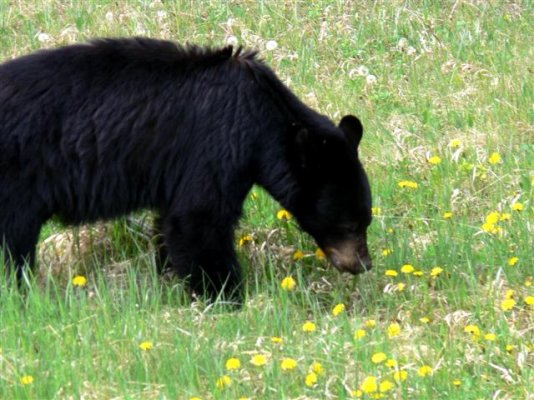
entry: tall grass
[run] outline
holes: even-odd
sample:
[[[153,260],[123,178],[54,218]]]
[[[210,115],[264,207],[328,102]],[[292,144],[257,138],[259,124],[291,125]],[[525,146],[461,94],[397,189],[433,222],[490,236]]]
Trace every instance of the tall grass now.
[[[376,216],[368,236],[376,267],[365,275],[353,278],[338,274],[316,252],[316,246],[292,221],[277,219],[278,205],[258,187],[249,197],[235,243],[247,275],[246,304],[240,312],[190,298],[179,279],[155,276],[150,231],[132,218],[73,231],[52,222],[42,231],[39,271],[27,280],[20,292],[4,279],[0,279],[0,398],[200,398],[204,399],[383,398],[519,399],[533,397],[533,241],[534,131],[532,63],[533,7],[531,2],[359,2],[326,0],[313,2],[126,1],[72,2],[37,0],[0,3],[0,59],[4,60],[41,48],[83,41],[91,37],[145,35],[208,45],[236,42],[258,50],[284,81],[307,103],[336,120],[348,112],[360,116],[366,129],[360,154],[371,178]],[[280,282],[290,275],[297,284],[292,290],[283,289]],[[241,365],[236,371],[225,368],[228,358],[239,358]],[[72,284],[76,274],[89,278],[85,287]],[[283,358],[296,359],[295,368],[282,369]],[[258,367],[250,362],[257,355],[265,356],[266,364]],[[373,354],[384,352],[386,360],[373,363]],[[399,187],[401,181],[416,182],[417,188]],[[332,312],[339,303],[346,309],[335,317]],[[305,256],[295,261],[297,249]]]

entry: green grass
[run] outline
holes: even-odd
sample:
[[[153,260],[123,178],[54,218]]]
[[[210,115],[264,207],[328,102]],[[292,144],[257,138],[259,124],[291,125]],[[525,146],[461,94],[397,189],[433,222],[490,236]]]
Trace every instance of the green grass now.
[[[532,2],[381,2],[377,4],[339,1],[150,2],[146,1],[61,2],[54,0],[0,2],[0,59],[4,60],[41,48],[83,41],[92,37],[142,34],[198,44],[223,45],[231,34],[248,47],[255,48],[305,102],[336,120],[348,112],[360,116],[366,129],[360,153],[372,182],[376,215],[368,237],[376,268],[361,277],[342,276],[315,255],[316,246],[292,221],[277,220],[278,205],[258,187],[248,200],[236,240],[252,234],[253,240],[240,248],[239,256],[247,274],[246,305],[239,312],[190,300],[182,284],[174,278],[155,276],[151,240],[140,222],[145,215],[73,231],[51,222],[42,232],[40,269],[19,294],[3,279],[0,283],[0,399],[95,398],[221,399],[352,398],[368,376],[394,383],[388,392],[362,394],[363,398],[521,399],[534,397],[533,307],[526,304],[527,296],[534,296],[533,282],[534,90],[532,77],[534,9]],[[493,210],[511,218],[499,221],[494,234],[481,228]],[[313,362],[320,362],[324,371],[312,388],[304,384]],[[398,362],[395,369],[370,360],[377,351]],[[284,356],[297,359],[297,368],[285,371],[280,366]],[[289,292],[279,285],[287,275],[296,279],[297,286]],[[229,372],[224,365],[230,357],[240,358],[241,368]],[[86,287],[73,287],[72,278],[79,273],[89,278]],[[256,367],[249,362],[257,353],[267,356],[267,365]],[[233,381],[229,387],[217,388],[217,380],[226,374]],[[401,273],[403,264],[411,264],[424,275]],[[388,326],[398,322],[401,334],[389,338]],[[302,323],[310,320],[317,326],[314,332],[302,332]],[[416,181],[417,189],[399,188],[402,180]],[[422,365],[433,367],[432,376],[417,375]],[[395,382],[394,372],[407,371],[407,380]],[[507,295],[515,301],[510,310],[501,309]],[[464,332],[468,325],[477,325],[479,336]],[[340,302],[346,311],[333,317],[332,310]],[[265,50],[268,39],[279,43],[274,51]],[[502,159],[491,165],[488,157],[496,151]],[[292,260],[296,249],[306,254],[302,260]],[[427,162],[435,154],[442,159],[438,166]],[[363,65],[377,80],[360,75]],[[429,276],[436,265],[444,270],[436,277]],[[138,346],[148,340],[154,347],[145,351]],[[358,329],[366,331],[363,339],[353,337]],[[23,376],[33,376],[33,383],[22,384]],[[462,142],[457,149],[450,146],[453,138]],[[508,265],[511,257],[519,257],[515,266]],[[398,276],[386,276],[386,270],[395,270]]]

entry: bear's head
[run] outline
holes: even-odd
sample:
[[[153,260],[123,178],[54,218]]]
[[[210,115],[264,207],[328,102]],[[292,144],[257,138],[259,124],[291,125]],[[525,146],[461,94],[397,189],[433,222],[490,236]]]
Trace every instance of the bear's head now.
[[[367,246],[366,233],[371,221],[371,193],[367,176],[358,158],[358,147],[364,130],[358,118],[349,115],[343,117],[338,127],[323,127],[316,129],[297,127],[292,137],[293,144],[290,157],[298,188],[295,204],[292,211],[301,227],[312,236],[334,266],[339,270],[355,274],[369,270],[372,266]]]

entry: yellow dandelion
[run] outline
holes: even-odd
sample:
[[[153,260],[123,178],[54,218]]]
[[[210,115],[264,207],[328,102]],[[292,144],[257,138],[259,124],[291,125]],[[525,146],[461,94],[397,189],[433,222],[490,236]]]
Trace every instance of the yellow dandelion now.
[[[398,276],[398,272],[394,270],[393,270],[390,269],[385,271],[385,275],[388,276],[394,277]]]
[[[389,391],[394,388],[394,383],[388,380],[384,380],[380,383],[379,387],[379,391],[382,393],[388,392]]]
[[[401,268],[401,272],[405,274],[409,274],[413,272],[415,269],[413,265],[409,264],[404,264]]]
[[[373,328],[375,327],[377,323],[376,324],[376,320],[372,319],[370,319],[365,322],[365,326],[368,328]]]
[[[34,381],[34,380],[33,376],[29,375],[25,375],[20,378],[20,383],[23,385],[29,385],[33,383]]]
[[[513,351],[515,348],[515,346],[510,344],[509,344],[505,346],[506,351],[509,353],[513,352]]]
[[[345,310],[346,309],[344,304],[343,303],[339,303],[333,308],[332,313],[335,316],[337,316],[343,313]]]
[[[283,344],[283,338],[279,337],[271,337],[271,342],[277,344]]]
[[[413,181],[403,180],[405,181],[400,181],[398,184],[398,186],[402,188],[417,189],[419,184]]]
[[[139,344],[139,348],[144,351],[148,351],[152,349],[153,347],[153,343],[150,341],[144,341]]]
[[[318,377],[316,373],[312,372],[311,372],[307,374],[305,378],[305,382],[306,386],[311,387],[315,386],[316,385],[318,381]]]
[[[400,382],[405,381],[408,377],[408,372],[405,370],[399,370],[394,372],[393,377],[396,382]]]
[[[513,211],[524,211],[524,205],[522,203],[518,202],[514,203],[511,207]]]
[[[253,236],[249,234],[241,237],[239,241],[239,246],[242,247],[247,245],[253,241]]]
[[[525,298],[524,296],[524,301],[527,305],[531,306],[534,305],[534,296],[526,296]]]
[[[452,382],[453,385],[457,387],[461,386],[462,382],[460,379],[454,379]]]
[[[355,340],[359,340],[363,338],[367,335],[366,331],[363,329],[357,329],[354,334],[354,338]]]
[[[389,325],[387,329],[388,337],[392,338],[395,337],[399,336],[401,332],[401,326],[397,323],[393,323]]]
[[[216,382],[216,387],[219,389],[223,389],[227,387],[231,386],[232,382],[232,378],[226,375],[221,376]]]
[[[296,261],[301,260],[305,256],[303,252],[300,250],[298,250],[294,252],[293,256],[293,260]]]
[[[439,165],[442,161],[441,157],[437,156],[433,156],[428,159],[428,162],[433,165]]]
[[[380,207],[372,207],[371,210],[372,215],[375,216],[380,216],[382,211]]]
[[[288,211],[284,209],[282,209],[277,212],[277,218],[280,220],[289,220],[293,218],[292,214]]]
[[[417,277],[419,277],[424,276],[424,272],[420,270],[416,270],[418,271],[414,271],[412,275],[413,275]]]
[[[516,291],[512,289],[508,289],[505,293],[505,299],[510,299],[514,297],[516,293]]]
[[[406,286],[406,284],[401,282],[402,283],[398,283],[396,289],[398,291],[404,291],[404,290]]]
[[[433,370],[431,366],[427,365],[424,365],[420,367],[418,371],[418,375],[422,377],[425,377],[433,374]]]
[[[316,259],[323,260],[326,258],[326,255],[322,249],[318,248],[317,249],[315,252]]]
[[[294,278],[291,276],[287,276],[289,277],[284,278],[281,283],[281,287],[283,290],[290,291],[294,290],[296,286],[296,282]]]
[[[452,148],[457,148],[461,146],[462,144],[461,140],[457,139],[454,139],[450,141],[449,146]]]
[[[359,398],[363,396],[363,394],[362,390],[358,389],[351,391],[351,396]]]
[[[464,328],[464,332],[471,334],[471,335],[473,338],[477,338],[479,337],[481,333],[479,327],[476,325],[474,325],[470,324],[472,325],[468,325]]]
[[[446,219],[451,219],[453,217],[453,213],[451,212],[446,212],[443,214],[443,218]]]
[[[492,333],[488,333],[484,335],[484,339],[487,341],[495,341],[496,339],[496,334]]]
[[[241,361],[237,358],[229,358],[226,362],[226,364],[225,365],[227,370],[236,370],[241,368]]]
[[[497,234],[501,232],[502,232],[502,228],[499,226],[495,224],[485,222],[481,227],[483,231],[493,234]]]
[[[510,213],[501,213],[499,220],[502,221],[507,221],[511,220],[511,216],[512,217]]]
[[[398,364],[396,360],[392,359],[388,359],[385,363],[385,364],[387,367],[392,369],[397,367]]]
[[[379,352],[374,354],[373,354],[371,359],[373,363],[377,364],[381,363],[387,359],[387,355],[383,352]]]
[[[485,222],[489,224],[495,224],[498,222],[499,222],[501,215],[499,212],[495,211],[490,213],[486,216]]]
[[[316,373],[318,375],[323,375],[324,373],[324,369],[321,363],[317,362],[313,362],[310,368],[312,372]]]
[[[251,358],[250,363],[258,367],[266,365],[268,360],[266,356],[261,354],[256,354],[258,355],[255,355]]]
[[[192,397],[188,400],[203,400],[199,397],[193,396],[195,397]]]
[[[429,317],[423,317],[419,319],[420,322],[424,324],[428,324],[431,321]]]
[[[391,255],[393,252],[393,250],[388,248],[383,250],[382,251],[382,256],[386,257],[387,256]]]
[[[363,380],[361,385],[360,387],[362,391],[362,392],[367,394],[376,392],[378,389],[378,385],[376,377],[372,376],[368,376]]]
[[[519,262],[519,258],[515,256],[513,257],[511,257],[508,261],[508,265],[510,266],[514,266]]]
[[[444,270],[443,269],[443,268],[437,266],[431,269],[430,276],[434,278],[435,278],[442,274]]]
[[[283,358],[281,362],[281,369],[285,371],[292,370],[296,368],[297,366],[297,362],[295,359],[291,358]]]
[[[488,160],[490,164],[495,165],[501,162],[502,160],[501,156],[498,152],[494,152],[489,156]]]
[[[306,321],[302,326],[302,331],[307,332],[314,332],[316,329],[316,324],[310,321]]]
[[[86,276],[78,275],[73,278],[72,283],[75,286],[81,287],[86,286],[87,282]]]
[[[533,281],[532,277],[527,278],[524,282],[524,286],[527,287],[531,287],[533,282]]]
[[[510,298],[508,299],[506,299],[501,302],[501,309],[504,311],[509,311],[513,309],[516,304],[516,302],[514,299]]]

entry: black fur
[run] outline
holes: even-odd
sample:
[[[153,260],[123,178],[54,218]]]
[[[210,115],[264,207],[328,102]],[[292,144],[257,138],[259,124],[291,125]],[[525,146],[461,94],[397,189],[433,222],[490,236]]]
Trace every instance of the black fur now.
[[[356,117],[349,117],[342,129],[301,103],[252,52],[233,51],[231,47],[214,50],[191,46],[185,48],[166,41],[137,38],[95,40],[90,43],[37,52],[0,65],[0,236],[20,279],[24,263],[34,263],[35,247],[41,226],[54,214],[67,224],[78,224],[117,217],[141,209],[157,210],[171,264],[181,276],[188,277],[194,290],[213,297],[221,292],[239,298],[241,274],[233,246],[233,230],[240,216],[245,197],[254,183],[262,185],[284,206],[295,214],[302,227],[315,237],[320,245],[328,245],[331,239],[364,232],[370,221],[370,194],[365,173],[349,143],[358,144],[362,129]]]

